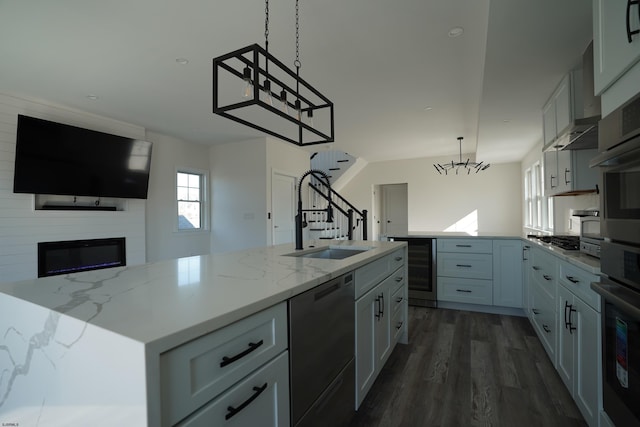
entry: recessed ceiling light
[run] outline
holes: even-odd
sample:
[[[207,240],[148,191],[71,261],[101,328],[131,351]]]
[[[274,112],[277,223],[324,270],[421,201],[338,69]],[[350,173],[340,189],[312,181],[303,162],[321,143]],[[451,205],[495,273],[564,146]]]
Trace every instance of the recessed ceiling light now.
[[[450,29],[448,33],[448,36],[453,38],[456,37],[457,37],[463,34],[464,30],[462,27],[454,27]]]
[[[185,58],[177,58],[175,61],[179,64],[184,65],[188,64],[189,62],[189,60]]]
[[[97,95],[91,94],[89,95],[86,96],[86,97],[91,100],[97,100],[99,97]]]

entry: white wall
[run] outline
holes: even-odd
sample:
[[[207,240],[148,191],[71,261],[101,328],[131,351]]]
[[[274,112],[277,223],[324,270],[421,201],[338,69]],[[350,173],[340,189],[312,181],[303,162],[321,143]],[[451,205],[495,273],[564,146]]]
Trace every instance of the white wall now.
[[[147,204],[146,226],[147,234],[147,262],[155,261],[209,253],[211,240],[209,229],[196,231],[177,231],[176,176],[177,169],[194,170],[209,173],[209,147],[187,142],[171,137],[148,131],[145,138],[153,143],[151,171]]]
[[[477,216],[477,231],[489,233],[493,232],[521,235],[522,189],[520,183],[520,163],[494,164],[488,169],[477,174],[465,175],[439,175],[431,164],[451,160],[447,158],[427,158],[369,163],[365,168],[344,187],[341,193],[359,209],[367,209],[371,212],[373,207],[372,193],[374,185],[401,183],[408,183],[408,213],[409,231],[442,231],[475,212]],[[378,218],[371,218],[368,235],[372,235],[372,222]]]
[[[145,263],[145,200],[127,200],[125,211],[111,212],[77,211],[50,211],[34,210],[34,196],[29,194],[13,194],[13,178],[17,124],[17,115],[22,114],[133,138],[145,139],[145,129],[138,126],[39,101],[28,100],[0,94],[0,281],[5,282],[29,279],[37,277],[37,242],[116,237],[126,237],[127,265]]]
[[[265,184],[267,170],[266,161],[266,142],[264,138],[235,142],[215,146],[210,149],[212,209],[211,252],[224,252],[265,245],[267,209],[267,196]]]
[[[271,209],[271,176],[274,171],[298,177],[310,168],[309,153],[289,143],[269,138],[261,138],[251,140],[234,142],[211,147],[212,203],[212,252],[224,252],[268,245],[272,245],[271,220],[267,217]]]

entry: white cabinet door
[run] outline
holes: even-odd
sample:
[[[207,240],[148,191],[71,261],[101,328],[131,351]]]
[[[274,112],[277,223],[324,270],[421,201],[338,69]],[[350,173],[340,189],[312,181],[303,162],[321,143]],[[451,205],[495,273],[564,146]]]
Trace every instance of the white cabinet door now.
[[[640,59],[640,34],[633,35],[630,44],[627,34],[627,0],[594,0],[593,4],[594,26],[594,85],[596,95],[600,94],[614,82],[635,63]],[[629,16],[629,26],[631,31],[640,29],[639,15],[637,9],[640,5],[632,5]]]
[[[376,305],[375,321],[374,325],[375,333],[374,342],[375,340],[376,367],[376,371],[379,372],[389,356],[392,348],[392,343],[391,320],[393,316],[390,303],[391,297],[391,285],[395,282],[385,281],[375,290],[376,298],[374,301]]]
[[[559,317],[558,326],[558,361],[556,369],[570,393],[573,393],[575,355],[574,344],[574,335],[578,333],[572,328],[576,328],[568,319],[576,317],[575,308],[573,302],[573,294],[562,286],[558,286],[558,313]]]
[[[493,305],[498,306],[522,308],[523,304],[522,269],[523,263],[522,240],[507,240],[497,239],[493,241]]]
[[[376,377],[375,373],[376,365],[376,349],[374,336],[375,330],[377,307],[377,288],[372,290],[361,298],[357,300],[355,304],[356,316],[356,352],[355,356],[356,362],[356,409],[358,408],[372,385]]]
[[[560,83],[555,93],[556,130],[558,135],[562,134],[568,127],[573,119],[571,89],[571,74],[567,74]]]
[[[572,166],[572,151],[557,151],[557,187],[553,190],[556,194],[574,190],[573,189]]]
[[[544,168],[544,175],[543,179],[544,189],[544,195],[549,196],[553,195],[557,192],[558,182],[558,162],[557,149],[552,151],[544,152],[543,156]]]
[[[556,118],[556,107],[555,100],[552,99],[543,109],[543,123],[544,145],[545,147],[551,144],[555,139],[557,135]]]
[[[577,329],[574,334],[576,352],[574,390],[574,399],[586,421],[591,426],[598,426],[599,400],[598,392],[601,386],[601,377],[600,372],[601,360],[600,320],[600,314],[580,299],[574,296],[574,303],[576,311],[575,316],[572,321]]]

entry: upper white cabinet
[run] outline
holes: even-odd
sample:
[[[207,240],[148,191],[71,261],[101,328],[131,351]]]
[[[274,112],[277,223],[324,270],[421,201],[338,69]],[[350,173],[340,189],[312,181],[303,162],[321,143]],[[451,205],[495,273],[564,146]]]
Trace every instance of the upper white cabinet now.
[[[581,70],[575,70],[565,76],[556,88],[548,101],[543,108],[543,122],[544,144],[545,149],[552,147],[558,138],[570,125],[574,118],[574,112],[576,108],[582,108],[581,102],[575,98],[580,92],[573,89],[577,84],[581,84]]]
[[[638,79],[640,75],[640,65],[638,61],[640,57],[640,33],[628,34],[640,29],[639,9],[640,4],[634,4],[629,0],[593,0],[594,35],[594,83],[595,93],[601,95],[603,117],[632,97],[638,90]]]
[[[640,5],[636,4],[629,4],[630,0],[594,0],[594,84],[596,93],[599,94],[606,89],[626,71],[640,59],[640,34],[628,35],[627,28],[631,31],[639,30],[640,26],[638,9]],[[627,8],[631,8],[628,15]],[[630,21],[627,25],[627,16]]]
[[[575,192],[582,192],[595,191],[599,181],[598,170],[589,168],[589,163],[592,158],[597,155],[597,149],[577,150],[565,150],[563,151],[555,149],[544,153],[544,185],[545,195],[550,196]]]

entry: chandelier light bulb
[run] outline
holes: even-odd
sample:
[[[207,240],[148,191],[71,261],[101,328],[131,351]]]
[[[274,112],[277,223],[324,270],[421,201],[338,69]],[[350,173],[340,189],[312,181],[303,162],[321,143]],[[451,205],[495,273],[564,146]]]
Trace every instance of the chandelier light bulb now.
[[[282,90],[280,95],[280,99],[282,104],[282,110],[285,114],[289,114],[289,109],[287,99],[287,94],[285,90]]]
[[[301,111],[301,104],[300,100],[296,100],[295,102],[295,106],[296,116],[297,120],[300,121],[302,120]]]
[[[242,93],[242,98],[246,100],[247,99],[253,98],[253,84],[251,78],[251,70],[249,67],[245,67],[243,71],[243,75],[244,85]]]
[[[308,125],[312,127],[314,127],[313,111],[310,108],[307,112],[308,121]]]
[[[265,102],[271,106],[273,106],[273,98],[271,90],[271,85],[269,80],[265,80],[264,85],[264,94]]]

